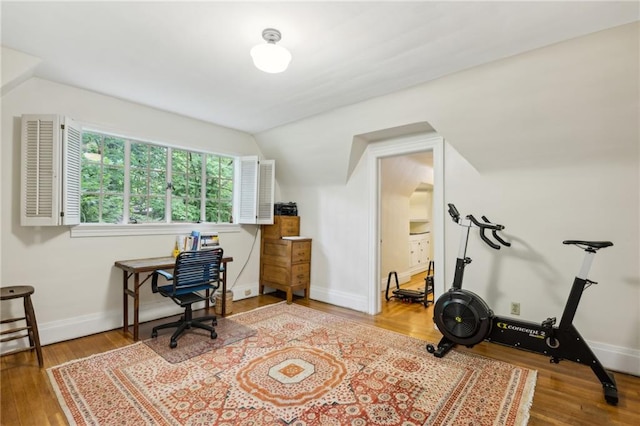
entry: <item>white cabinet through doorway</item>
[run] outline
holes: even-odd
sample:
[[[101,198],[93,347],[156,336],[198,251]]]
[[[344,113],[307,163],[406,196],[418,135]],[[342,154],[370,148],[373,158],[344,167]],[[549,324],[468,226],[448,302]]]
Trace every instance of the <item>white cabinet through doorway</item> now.
[[[412,275],[420,272],[426,271],[429,263],[430,243],[430,232],[426,232],[422,233],[409,235],[410,265],[410,272]]]

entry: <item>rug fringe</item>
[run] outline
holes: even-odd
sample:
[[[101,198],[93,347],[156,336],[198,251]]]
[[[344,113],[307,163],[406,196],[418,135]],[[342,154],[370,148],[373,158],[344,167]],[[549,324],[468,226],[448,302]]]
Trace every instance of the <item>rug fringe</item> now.
[[[245,314],[246,314],[257,311],[272,307],[286,303],[286,301],[281,301],[275,303],[258,307],[248,311],[239,312],[231,315],[226,316],[223,318],[231,318]]]
[[[55,369],[69,365],[78,362],[105,355],[113,352],[117,352],[130,347],[137,345],[144,344],[141,340],[137,342],[132,342],[131,344],[121,347],[98,353],[90,355],[86,357],[73,359],[64,363],[53,366],[48,368],[47,373],[50,370]]]
[[[516,420],[516,424],[520,425],[527,425],[530,418],[530,410],[532,406],[536,383],[537,383],[537,370],[531,370],[530,378],[528,377],[524,387],[525,392],[523,393],[521,409],[517,419]]]

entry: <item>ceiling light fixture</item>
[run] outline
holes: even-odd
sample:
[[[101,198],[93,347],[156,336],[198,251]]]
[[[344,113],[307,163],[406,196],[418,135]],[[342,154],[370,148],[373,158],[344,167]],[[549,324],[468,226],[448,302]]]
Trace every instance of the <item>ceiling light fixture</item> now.
[[[269,73],[279,73],[285,71],[289,64],[292,57],[290,52],[284,47],[275,44],[281,40],[281,34],[277,29],[267,28],[262,33],[262,37],[267,43],[254,46],[250,52],[255,66],[262,71]]]

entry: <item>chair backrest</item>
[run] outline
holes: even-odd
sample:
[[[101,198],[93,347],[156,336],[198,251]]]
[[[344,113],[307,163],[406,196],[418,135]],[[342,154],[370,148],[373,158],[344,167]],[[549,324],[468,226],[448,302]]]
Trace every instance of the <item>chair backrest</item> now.
[[[219,280],[221,263],[223,255],[223,248],[216,248],[197,251],[185,251],[179,254],[176,260],[173,277],[173,293],[177,295],[206,289],[217,285]]]

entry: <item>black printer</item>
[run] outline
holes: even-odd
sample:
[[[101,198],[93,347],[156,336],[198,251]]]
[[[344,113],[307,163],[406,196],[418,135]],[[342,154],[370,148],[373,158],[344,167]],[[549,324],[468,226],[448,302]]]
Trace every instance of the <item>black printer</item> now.
[[[274,215],[289,216],[298,216],[297,206],[295,202],[288,202],[286,203],[280,202],[274,204]]]

